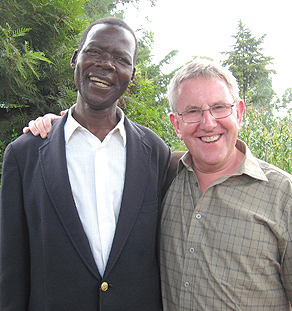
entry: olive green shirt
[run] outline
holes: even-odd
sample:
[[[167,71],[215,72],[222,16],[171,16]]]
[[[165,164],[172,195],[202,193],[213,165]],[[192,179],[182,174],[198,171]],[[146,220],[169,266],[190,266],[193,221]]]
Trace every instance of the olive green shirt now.
[[[235,174],[222,177],[215,182],[201,195],[196,176],[192,168],[192,161],[189,152],[182,158],[178,166],[178,174],[172,183],[164,199],[160,238],[160,252],[163,304],[166,311],[176,311],[194,310],[198,311],[227,310],[282,311],[290,310],[289,303],[292,299],[292,222],[291,218],[292,196],[292,176],[281,170],[252,156],[250,151],[243,142],[237,141],[237,148],[245,153],[245,157]]]

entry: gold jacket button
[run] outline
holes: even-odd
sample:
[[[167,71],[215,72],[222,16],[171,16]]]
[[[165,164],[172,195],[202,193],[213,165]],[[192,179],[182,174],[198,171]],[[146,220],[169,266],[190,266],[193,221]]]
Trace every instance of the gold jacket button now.
[[[105,292],[106,291],[107,291],[109,286],[107,282],[103,282],[101,285],[101,290]]]

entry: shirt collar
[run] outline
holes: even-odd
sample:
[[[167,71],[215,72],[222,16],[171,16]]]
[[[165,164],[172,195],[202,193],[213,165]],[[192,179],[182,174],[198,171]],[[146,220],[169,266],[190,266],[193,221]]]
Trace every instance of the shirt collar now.
[[[241,175],[245,174],[248,175],[253,178],[256,179],[268,182],[268,180],[266,176],[261,168],[257,159],[252,154],[250,150],[244,142],[238,139],[236,143],[236,148],[238,149],[245,154],[245,156],[241,164],[234,175]],[[182,166],[185,166],[189,171],[193,171],[192,164],[192,158],[190,152],[188,151],[180,160],[179,166],[178,170],[180,170]]]
[[[236,173],[238,175],[245,174],[257,179],[268,182],[268,180],[265,174],[261,168],[257,158],[253,156],[250,150],[244,142],[240,140],[237,140],[236,146],[239,150],[245,154],[245,156],[243,160]]]
[[[69,141],[72,136],[76,130],[87,131],[89,131],[88,130],[78,123],[73,117],[73,113],[75,105],[74,105],[69,109],[68,113],[68,117],[66,121],[64,130],[65,134],[65,142],[67,145]],[[117,108],[117,115],[119,116],[120,120],[114,129],[109,132],[107,136],[111,136],[113,133],[118,132],[122,138],[123,140],[123,145],[125,148],[126,144],[126,132],[124,123],[125,117],[124,113],[118,106]]]

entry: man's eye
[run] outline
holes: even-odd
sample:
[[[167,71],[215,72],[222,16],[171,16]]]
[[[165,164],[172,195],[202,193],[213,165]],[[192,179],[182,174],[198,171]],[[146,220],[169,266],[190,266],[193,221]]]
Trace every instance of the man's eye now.
[[[212,111],[218,111],[225,110],[226,109],[226,105],[222,104],[217,104],[219,105],[215,105],[211,107]]]
[[[95,49],[88,49],[86,52],[93,55],[100,55],[101,53],[99,50]]]
[[[194,109],[189,110],[188,109],[187,114],[192,115],[196,115],[201,114],[201,109],[197,108],[199,109],[194,108]]]
[[[122,57],[116,56],[115,58],[117,62],[124,64],[129,64],[129,63],[126,59]]]
[[[118,57],[117,55],[116,60],[121,62],[125,62],[125,61],[122,57]]]

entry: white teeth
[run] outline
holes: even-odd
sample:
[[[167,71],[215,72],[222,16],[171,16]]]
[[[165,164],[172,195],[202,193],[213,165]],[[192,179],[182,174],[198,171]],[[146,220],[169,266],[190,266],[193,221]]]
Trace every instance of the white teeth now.
[[[217,141],[220,137],[222,135],[214,135],[216,136],[206,137],[201,137],[201,140],[208,143],[211,142]]]
[[[105,88],[111,86],[111,84],[104,80],[102,80],[96,77],[90,77],[90,80],[96,84],[98,86]]]

